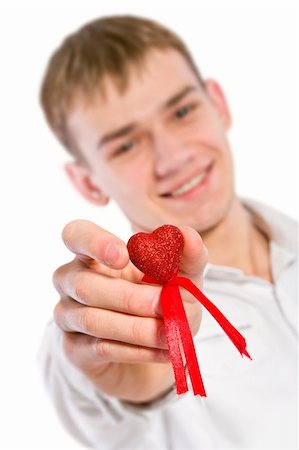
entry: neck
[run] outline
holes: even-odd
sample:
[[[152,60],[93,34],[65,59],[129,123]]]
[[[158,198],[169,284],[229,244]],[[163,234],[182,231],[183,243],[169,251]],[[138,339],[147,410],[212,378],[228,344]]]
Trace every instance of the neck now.
[[[252,223],[248,214],[238,198],[235,197],[226,216],[213,228],[200,234],[209,252],[209,260],[212,264],[223,265],[238,268],[245,274],[251,276],[256,276],[272,282],[272,278],[269,253],[269,243],[267,237]]]

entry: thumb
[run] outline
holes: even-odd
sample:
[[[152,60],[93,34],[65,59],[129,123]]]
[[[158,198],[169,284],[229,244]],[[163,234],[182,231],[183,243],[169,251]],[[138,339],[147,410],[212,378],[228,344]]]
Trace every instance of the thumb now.
[[[184,247],[179,269],[179,274],[181,274],[190,277],[195,277],[202,276],[205,267],[208,261],[208,252],[198,232],[192,228],[187,226],[183,226],[185,227],[180,227],[180,231],[181,231],[184,237]]]

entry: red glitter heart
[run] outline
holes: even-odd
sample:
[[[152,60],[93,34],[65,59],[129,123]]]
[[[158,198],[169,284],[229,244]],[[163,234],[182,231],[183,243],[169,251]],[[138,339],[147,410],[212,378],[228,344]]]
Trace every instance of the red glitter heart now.
[[[139,269],[145,274],[163,284],[171,280],[176,273],[179,266],[184,244],[184,239],[182,233],[177,227],[170,225],[163,225],[155,230],[151,233],[145,233],[141,232],[134,235],[129,239],[127,246],[131,261]]]

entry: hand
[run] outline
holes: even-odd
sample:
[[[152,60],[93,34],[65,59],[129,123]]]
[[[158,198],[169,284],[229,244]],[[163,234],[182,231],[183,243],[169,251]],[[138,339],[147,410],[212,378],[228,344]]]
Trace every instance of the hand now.
[[[172,367],[169,361],[161,307],[159,300],[161,287],[141,283],[143,274],[130,262],[126,244],[118,238],[91,222],[78,220],[70,223],[63,229],[63,239],[66,246],[76,255],[73,261],[56,269],[53,278],[54,284],[60,295],[60,300],[54,310],[55,320],[63,332],[64,349],[67,356],[99,389],[109,395],[131,402],[143,402],[152,400],[168,390],[174,382]],[[207,260],[207,252],[198,233],[189,227],[181,227],[185,242],[179,275],[190,277],[197,286],[201,286],[203,270]],[[187,316],[193,334],[197,333],[201,318],[201,308],[199,302],[185,290],[182,295]]]

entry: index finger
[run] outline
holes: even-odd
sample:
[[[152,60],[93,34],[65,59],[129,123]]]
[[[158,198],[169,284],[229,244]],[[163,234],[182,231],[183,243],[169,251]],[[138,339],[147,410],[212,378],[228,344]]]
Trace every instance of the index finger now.
[[[122,240],[92,222],[85,220],[76,220],[67,224],[64,228],[62,234],[62,238],[67,248],[74,253],[79,256],[92,259],[115,269],[122,269],[129,263],[129,257],[126,245]]]

